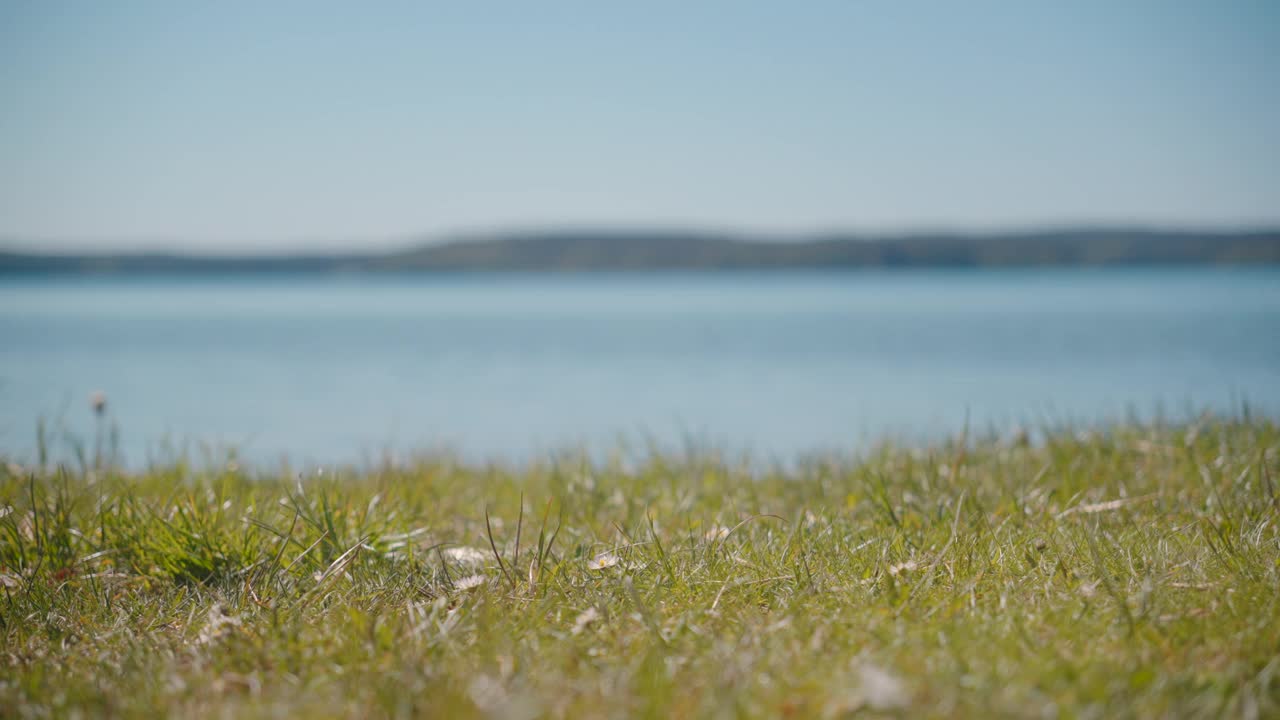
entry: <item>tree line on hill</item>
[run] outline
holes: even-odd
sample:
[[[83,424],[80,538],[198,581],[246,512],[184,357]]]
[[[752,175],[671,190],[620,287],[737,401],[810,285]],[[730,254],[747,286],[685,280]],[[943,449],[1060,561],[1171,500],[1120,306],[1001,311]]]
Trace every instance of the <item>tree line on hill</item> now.
[[[792,238],[761,239],[725,234],[670,231],[554,231],[502,234],[419,245],[408,249],[381,253],[216,256],[153,252],[76,254],[0,251],[0,274],[136,274],[277,272],[300,273],[430,271],[586,271],[807,269],[1017,267],[1227,264],[1280,264],[1280,230],[1226,231],[1190,231],[1079,229],[997,233],[927,233],[877,236],[838,234]]]

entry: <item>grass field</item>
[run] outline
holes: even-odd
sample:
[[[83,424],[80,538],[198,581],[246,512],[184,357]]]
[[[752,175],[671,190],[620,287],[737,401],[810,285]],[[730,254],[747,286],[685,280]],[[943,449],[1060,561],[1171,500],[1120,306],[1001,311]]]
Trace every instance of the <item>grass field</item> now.
[[[364,472],[254,474],[232,466],[214,471],[173,467],[134,474],[6,468],[0,480],[0,717],[132,716],[839,717],[845,714],[968,717],[1280,716],[1280,428],[1266,420],[1204,421],[1191,427],[1128,426],[1093,434],[1056,433],[1036,447],[990,441],[954,442],[920,450],[882,448],[855,460],[810,460],[773,473],[709,457],[654,457],[633,466],[563,459],[517,470],[434,461]]]

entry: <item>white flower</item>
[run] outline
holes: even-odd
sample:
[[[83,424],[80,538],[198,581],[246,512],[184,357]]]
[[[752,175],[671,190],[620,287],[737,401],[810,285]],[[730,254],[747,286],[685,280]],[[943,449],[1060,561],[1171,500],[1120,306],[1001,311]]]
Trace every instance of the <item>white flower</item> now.
[[[910,694],[900,678],[886,670],[863,660],[853,668],[853,674],[836,683],[837,688],[826,704],[824,717],[841,717],[864,710],[883,713],[902,709],[910,704]]]
[[[102,415],[106,409],[107,399],[106,394],[102,391],[95,391],[90,394],[89,402],[92,410],[96,415]]]
[[[472,679],[468,687],[468,695],[472,701],[479,709],[496,714],[507,702],[507,693],[501,682],[487,675],[478,675]]]
[[[460,590],[467,591],[475,589],[481,586],[486,582],[486,578],[481,575],[471,575],[466,577],[461,578],[455,582],[455,587]]]
[[[442,551],[443,556],[449,560],[459,564],[476,566],[484,564],[489,555],[482,551],[475,548],[464,546],[459,546],[446,549]]]
[[[597,611],[595,607],[590,607],[576,618],[574,625],[571,632],[574,635],[578,635],[590,625],[601,618],[601,614]]]
[[[883,669],[869,663],[861,665],[860,672],[861,687],[864,698],[868,706],[874,711],[886,711],[905,707],[908,703],[908,694],[901,680]]]
[[[615,566],[619,563],[619,558],[611,553],[605,552],[598,555],[588,562],[588,568],[592,570],[600,570]]]
[[[199,644],[208,644],[221,638],[238,629],[241,625],[240,617],[227,615],[220,604],[215,603],[208,611],[206,624],[195,641]]]
[[[895,576],[912,572],[918,567],[915,561],[910,560],[905,562],[891,566],[889,570],[890,575]]]

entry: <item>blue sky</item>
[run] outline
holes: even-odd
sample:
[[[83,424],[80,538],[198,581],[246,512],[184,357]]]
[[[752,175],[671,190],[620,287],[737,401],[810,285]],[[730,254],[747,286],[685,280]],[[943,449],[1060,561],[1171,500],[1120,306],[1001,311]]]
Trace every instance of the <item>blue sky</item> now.
[[[1265,1],[884,2],[394,3],[120,2],[0,2],[0,235],[48,247],[317,248],[390,244],[460,232],[552,226],[686,226],[770,233],[833,229],[991,228],[1084,222],[1253,226],[1280,221],[1280,3]]]

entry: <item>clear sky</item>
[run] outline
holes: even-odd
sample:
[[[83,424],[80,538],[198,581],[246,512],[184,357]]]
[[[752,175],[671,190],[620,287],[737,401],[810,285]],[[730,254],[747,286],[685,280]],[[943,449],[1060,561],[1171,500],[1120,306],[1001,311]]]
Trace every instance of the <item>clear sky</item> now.
[[[984,228],[1084,222],[1237,225],[1280,223],[1280,2],[1137,0],[698,2],[373,2],[0,2],[0,235],[50,248],[152,246],[215,248],[369,246],[466,231],[554,226],[685,226],[766,232],[834,229]]]

